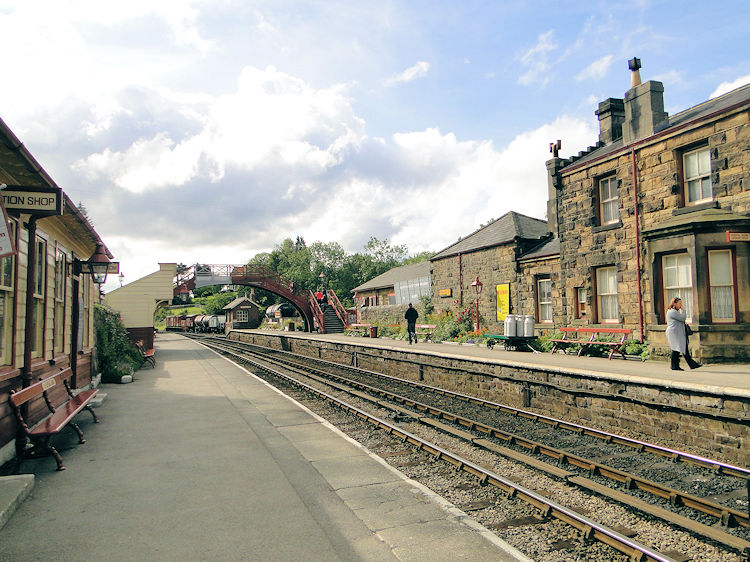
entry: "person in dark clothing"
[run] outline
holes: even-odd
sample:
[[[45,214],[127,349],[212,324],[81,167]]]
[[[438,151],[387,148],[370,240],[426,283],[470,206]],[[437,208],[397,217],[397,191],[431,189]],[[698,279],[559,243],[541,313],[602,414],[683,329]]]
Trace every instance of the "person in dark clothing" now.
[[[419,315],[416,309],[409,302],[408,308],[406,312],[404,317],[407,321],[407,330],[409,338],[409,343],[411,346],[413,336],[415,345],[417,343],[416,328],[416,320],[418,319]]]
[[[328,297],[327,290],[323,288],[322,292],[322,296],[320,302],[322,310],[325,311],[327,307],[328,303]]]

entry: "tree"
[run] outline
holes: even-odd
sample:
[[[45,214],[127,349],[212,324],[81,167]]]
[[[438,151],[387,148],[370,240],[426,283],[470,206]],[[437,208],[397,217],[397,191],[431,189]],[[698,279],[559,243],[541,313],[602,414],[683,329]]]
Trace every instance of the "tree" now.
[[[289,238],[285,239],[281,244],[276,246],[270,255],[268,266],[280,275],[288,280],[293,282],[299,287],[303,289],[315,289],[317,280],[312,270],[311,263],[311,256],[310,252],[302,238],[298,236],[294,242]]]
[[[424,262],[429,260],[431,256],[436,253],[432,251],[423,251],[411,257],[407,258],[402,261],[402,265],[412,264]]]
[[[223,308],[237,297],[237,293],[231,292],[227,292],[223,293],[219,293],[206,297],[204,306],[207,314],[222,314]]]
[[[87,208],[84,205],[82,201],[79,201],[78,205],[77,206],[82,216],[88,221],[91,226],[94,226],[93,221],[89,215]]]
[[[382,241],[375,237],[371,237],[364,248],[365,252],[373,257],[377,262],[386,263],[391,263],[393,268],[400,262],[408,256],[408,248],[404,245],[394,246],[390,245],[387,238]]]

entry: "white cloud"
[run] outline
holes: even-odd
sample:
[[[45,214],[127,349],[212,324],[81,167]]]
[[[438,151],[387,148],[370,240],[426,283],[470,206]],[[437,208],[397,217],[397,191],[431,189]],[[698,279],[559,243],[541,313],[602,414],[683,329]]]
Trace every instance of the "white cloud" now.
[[[391,85],[413,81],[414,79],[426,76],[429,70],[430,66],[429,62],[423,61],[418,61],[418,62],[400,73],[388,78],[385,82],[386,85]]]
[[[237,92],[214,98],[197,98],[202,103],[209,101],[206,113],[196,118],[204,124],[200,131],[177,142],[168,131],[159,131],[149,138],[140,138],[123,150],[113,151],[108,148],[75,162],[75,168],[93,180],[108,180],[119,187],[135,193],[161,188],[178,187],[199,177],[216,184],[223,178],[228,167],[247,171],[274,165],[302,170],[307,174],[315,175],[338,163],[347,149],[355,145],[364,137],[364,123],[354,114],[344,86],[336,85],[326,89],[314,89],[303,81],[269,67],[263,70],[247,66],[239,75]],[[88,125],[88,129],[95,131],[109,127],[110,110]],[[181,108],[184,114],[197,112],[189,97]],[[170,103],[179,103],[179,96],[164,94]]]
[[[525,85],[529,85],[533,83],[538,83],[542,86],[546,85],[550,79],[547,75],[551,68],[550,58],[550,54],[558,49],[558,44],[553,41],[554,30],[550,30],[545,33],[539,35],[536,44],[525,52],[520,57],[520,62],[526,67],[526,71],[518,78],[518,82]]]
[[[117,149],[106,144],[76,164],[90,185],[102,188],[101,196],[87,205],[130,280],[154,270],[156,259],[181,262],[237,263],[270,248],[287,236],[302,235],[306,240],[339,241],[350,251],[359,250],[372,235],[408,245],[411,251],[438,250],[471,232],[481,223],[512,210],[543,219],[547,200],[546,162],[550,140],[563,139],[563,153],[575,153],[597,137],[592,123],[566,116],[517,136],[506,146],[498,147],[490,140],[463,140],[434,128],[396,133],[386,140],[367,136],[364,121],[355,113],[343,85],[319,89],[271,67],[264,70],[248,67],[241,72],[236,92],[214,98],[148,92],[149,108],[167,106],[176,115],[194,113],[195,130],[185,135],[166,119],[158,130]],[[92,141],[100,143],[124,124],[112,115],[119,115],[125,122],[156,119],[138,106],[111,106],[91,114]],[[169,239],[143,244],[169,232]]]
[[[709,97],[709,99],[715,98],[720,96],[744,85],[750,84],[750,75],[745,75],[738,78],[732,81],[728,82],[723,82],[713,91]]]
[[[577,82],[589,79],[593,79],[597,80],[603,78],[606,74],[611,66],[614,56],[609,54],[593,62],[580,72],[576,77]]]

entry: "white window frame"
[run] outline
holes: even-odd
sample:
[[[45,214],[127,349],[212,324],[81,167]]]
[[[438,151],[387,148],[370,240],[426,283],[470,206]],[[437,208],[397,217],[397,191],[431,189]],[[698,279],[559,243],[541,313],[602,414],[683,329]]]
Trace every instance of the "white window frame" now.
[[[238,309],[235,314],[235,321],[238,322],[248,322],[249,320],[249,313],[247,309]]]
[[[538,304],[537,309],[537,318],[539,323],[549,324],[553,323],[553,311],[551,294],[552,286],[552,282],[550,278],[539,278],[537,281],[537,300]],[[547,286],[546,290],[542,287]]]
[[[45,304],[47,277],[47,241],[40,237],[37,237],[35,242],[36,246],[36,259],[35,268],[32,273],[34,276],[32,332],[32,358],[39,358],[43,356],[44,350],[44,338],[46,314]],[[26,337],[30,337],[27,333]]]
[[[598,180],[599,210],[600,226],[615,224],[620,221],[618,183],[616,176],[608,176]],[[611,218],[605,220],[605,209],[611,209]],[[606,195],[604,191],[605,185],[609,191]]]
[[[604,267],[600,267],[596,269],[596,288],[597,312],[598,322],[602,324],[615,324],[620,322],[619,315],[619,301],[617,289],[617,268],[614,266],[608,266]],[[614,315],[610,317],[604,317],[604,311],[610,307],[603,307],[604,299],[614,299]],[[612,291],[609,283],[602,283],[602,277],[605,271],[607,275],[613,274],[614,278],[614,290]]]
[[[684,181],[685,205],[695,205],[713,200],[713,193],[711,177],[710,149],[705,146],[685,152],[682,157]],[[690,182],[698,182],[700,189],[700,197],[695,200],[691,199],[690,186]],[[687,159],[694,155],[696,156],[696,174],[689,176],[688,173]],[[708,169],[702,169],[700,166],[700,154],[705,152],[708,156]],[[707,179],[710,193],[706,197],[703,193],[703,183]]]
[[[587,308],[586,289],[583,287],[576,287],[576,318],[583,319],[587,317]]]
[[[54,349],[55,353],[62,353],[64,345],[65,315],[65,301],[67,274],[67,257],[65,252],[58,247],[56,250],[55,262],[54,313]]]
[[[85,274],[80,276],[81,278],[80,284],[81,290],[81,300],[83,312],[82,316],[79,320],[82,324],[82,336],[81,347],[90,347],[90,310],[91,290],[93,283],[91,276]]]
[[[15,308],[15,290],[16,262],[15,256],[11,255],[0,259],[0,302],[2,302],[2,309],[1,313],[2,323],[0,327],[0,365],[11,365],[13,356],[13,345],[14,341],[13,332],[13,323]],[[15,243],[16,224],[14,220],[9,220],[9,234]]]
[[[671,254],[662,256],[662,282],[665,305],[666,308],[674,297],[678,296],[682,300],[683,308],[686,312],[686,323],[692,323],[693,319],[693,292],[692,269],[692,260],[687,252]],[[676,282],[669,285],[669,279],[668,270],[674,269]]]
[[[709,297],[711,304],[711,317],[713,323],[732,323],[736,322],[735,292],[736,277],[734,263],[734,253],[732,249],[708,250],[708,267],[709,289]],[[731,317],[716,318],[716,307],[714,303],[715,293],[715,289],[730,287]],[[726,281],[722,283],[715,278],[716,267],[712,263],[712,257],[719,254],[728,254],[729,258],[729,273],[730,281],[727,285]]]

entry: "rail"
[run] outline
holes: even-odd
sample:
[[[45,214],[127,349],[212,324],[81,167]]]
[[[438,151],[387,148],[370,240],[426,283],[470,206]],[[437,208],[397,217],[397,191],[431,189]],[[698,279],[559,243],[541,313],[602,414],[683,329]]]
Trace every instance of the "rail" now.
[[[643,560],[661,562],[670,562],[672,559],[597,522],[537,493],[434,444],[404,430],[388,422],[320,390],[299,381],[270,367],[227,349],[219,346],[222,352],[235,357],[243,362],[249,363],[317,396],[398,437],[439,460],[443,460],[458,469],[479,479],[482,484],[495,486],[505,492],[507,496],[517,498],[539,509],[545,517],[552,517],[570,525],[580,531],[584,538],[593,538],[604,543],[629,556],[633,560]]]

